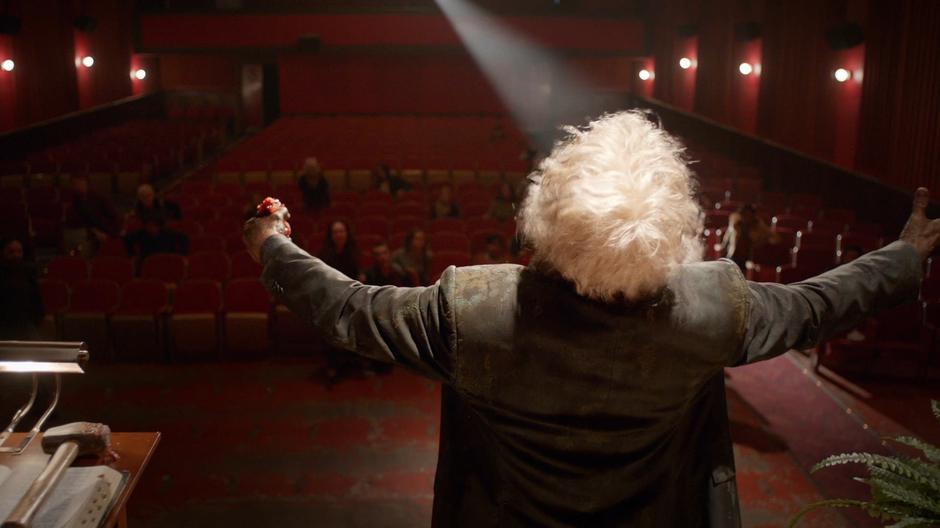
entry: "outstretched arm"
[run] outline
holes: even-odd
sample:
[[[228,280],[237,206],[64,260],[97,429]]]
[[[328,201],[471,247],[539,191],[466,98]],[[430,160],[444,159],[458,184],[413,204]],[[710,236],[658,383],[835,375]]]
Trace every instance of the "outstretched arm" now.
[[[749,319],[738,363],[749,363],[774,357],[792,349],[810,348],[840,332],[848,330],[875,312],[915,300],[922,278],[924,260],[932,252],[940,237],[940,220],[928,220],[925,213],[929,198],[926,188],[917,191],[911,216],[898,241],[862,257],[853,262],[808,280],[790,285],[749,283]]]
[[[368,286],[352,280],[296,246],[282,232],[281,224],[289,216],[284,209],[269,217],[253,219],[246,223],[245,238],[250,253],[263,264],[262,281],[270,292],[303,320],[312,325],[331,344],[377,360],[402,364],[428,377],[445,382],[452,378],[455,341],[452,309],[449,304],[448,288],[453,287],[453,273],[445,273],[439,284],[424,288],[405,288]]]

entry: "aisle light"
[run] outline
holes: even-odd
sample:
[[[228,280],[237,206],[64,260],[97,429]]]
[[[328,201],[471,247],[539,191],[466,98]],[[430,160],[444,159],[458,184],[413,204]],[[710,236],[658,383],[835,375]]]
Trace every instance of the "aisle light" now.
[[[87,68],[91,68],[94,64],[95,60],[92,56],[88,55],[90,56],[86,56],[81,59],[81,64]]]
[[[638,73],[639,78],[644,81],[646,81],[652,78],[652,74],[649,70],[645,69],[641,69]]]
[[[147,74],[146,70],[141,68],[141,69],[134,70],[131,74],[132,78],[139,80],[142,80],[146,78]]]
[[[0,67],[4,71],[9,72],[13,71],[15,67],[15,62],[11,59],[4,59],[1,64],[0,62]]]
[[[834,76],[835,80],[841,83],[846,82],[851,76],[850,72],[844,68],[840,68],[834,71]]]
[[[746,76],[751,74],[754,70],[753,66],[747,62],[742,62],[739,66],[738,70],[741,74]]]
[[[679,64],[680,68],[685,69],[689,69],[692,65],[693,64],[691,59],[687,57],[683,57],[679,60]]]

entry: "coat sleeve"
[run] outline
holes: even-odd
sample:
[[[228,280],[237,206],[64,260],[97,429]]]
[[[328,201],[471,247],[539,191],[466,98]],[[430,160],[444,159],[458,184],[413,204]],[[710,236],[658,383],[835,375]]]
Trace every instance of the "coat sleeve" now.
[[[911,244],[898,241],[847,264],[808,280],[788,285],[748,282],[749,296],[748,318],[744,340],[737,364],[750,363],[772,358],[792,349],[808,349],[833,336],[850,329],[875,312],[916,300],[923,272],[921,257]]]
[[[269,292],[303,320],[314,327],[330,344],[379,361],[392,362],[408,367],[429,378],[445,382],[452,380],[456,342],[454,314],[451,304],[454,288],[454,269],[447,270],[438,283],[429,287],[409,288],[364,285],[347,277],[301,249],[284,236],[276,235],[266,240],[262,248],[262,281]]]

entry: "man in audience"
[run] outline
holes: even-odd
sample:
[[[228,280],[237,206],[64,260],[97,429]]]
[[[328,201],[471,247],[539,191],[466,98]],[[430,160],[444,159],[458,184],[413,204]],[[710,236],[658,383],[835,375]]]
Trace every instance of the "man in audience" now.
[[[162,253],[172,253],[184,255],[188,254],[188,237],[183,233],[166,229],[164,221],[159,218],[151,218],[143,224],[142,229],[126,235],[124,240],[128,255],[136,255],[142,259],[153,254]]]
[[[23,244],[19,239],[11,237],[0,238],[0,301],[0,340],[35,339],[38,333],[38,327],[44,316],[43,304],[38,281],[38,274],[35,265],[25,258]]]
[[[379,191],[396,197],[400,192],[409,190],[411,186],[404,178],[393,172],[387,164],[380,164],[373,172],[373,188]]]
[[[172,201],[157,197],[154,188],[149,184],[141,184],[137,190],[137,199],[135,203],[133,213],[142,224],[152,220],[159,220],[163,222],[168,222],[181,219],[181,210],[178,204]]]
[[[701,262],[703,219],[682,145],[636,111],[606,116],[569,134],[534,172],[519,215],[521,233],[534,250],[533,264],[447,268],[437,284],[424,288],[375,288],[352,281],[294,245],[285,235],[286,208],[245,225],[247,251],[263,264],[262,282],[275,297],[339,346],[370,358],[404,365],[443,384],[440,441],[432,525],[443,527],[558,526],[702,527],[739,525],[733,459],[723,385],[725,368],[770,359],[793,349],[807,349],[850,327],[873,312],[916,300],[926,258],[940,242],[940,221],[927,219],[928,190],[919,189],[900,240],[813,279],[790,285],[748,282],[733,261]]]
[[[305,160],[298,177],[298,186],[301,192],[305,207],[310,210],[314,211],[318,211],[329,207],[330,202],[329,185],[324,176],[317,158],[310,157]]]
[[[473,264],[478,265],[501,264],[507,262],[505,244],[501,236],[495,234],[487,237],[485,249],[474,256],[473,260]]]
[[[406,234],[403,247],[395,251],[391,257],[391,265],[404,279],[404,286],[422,286],[428,283],[427,271],[430,265],[432,255],[425,232],[419,229],[413,229]]]
[[[436,219],[439,218],[458,218],[460,214],[459,208],[452,195],[453,191],[451,185],[443,185],[440,189],[437,198],[432,206],[431,217]]]
[[[80,229],[85,231],[89,240],[95,247],[109,237],[118,236],[120,229],[120,218],[113,204],[109,198],[89,189],[87,177],[83,175],[74,175],[71,180],[72,198],[66,213],[66,227],[74,229]]]
[[[365,283],[372,285],[385,286],[383,285],[400,286],[405,284],[404,277],[391,265],[391,254],[387,243],[383,242],[373,246],[372,252],[374,265],[365,271]]]

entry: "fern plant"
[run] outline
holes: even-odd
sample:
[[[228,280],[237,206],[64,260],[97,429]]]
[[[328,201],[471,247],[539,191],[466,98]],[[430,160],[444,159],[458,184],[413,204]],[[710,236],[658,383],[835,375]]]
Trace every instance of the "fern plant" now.
[[[921,459],[899,456],[886,456],[868,453],[852,453],[830,456],[813,466],[811,472],[835,466],[852,463],[865,464],[870,478],[855,478],[869,485],[872,499],[868,501],[840,499],[818,501],[801,510],[791,521],[789,527],[793,528],[807,512],[823,507],[860,508],[872,517],[885,523],[886,528],[926,528],[940,526],[940,448],[914,437],[903,436],[892,439],[897,443],[915,448],[922,453]],[[933,415],[940,421],[940,402],[931,400]]]

